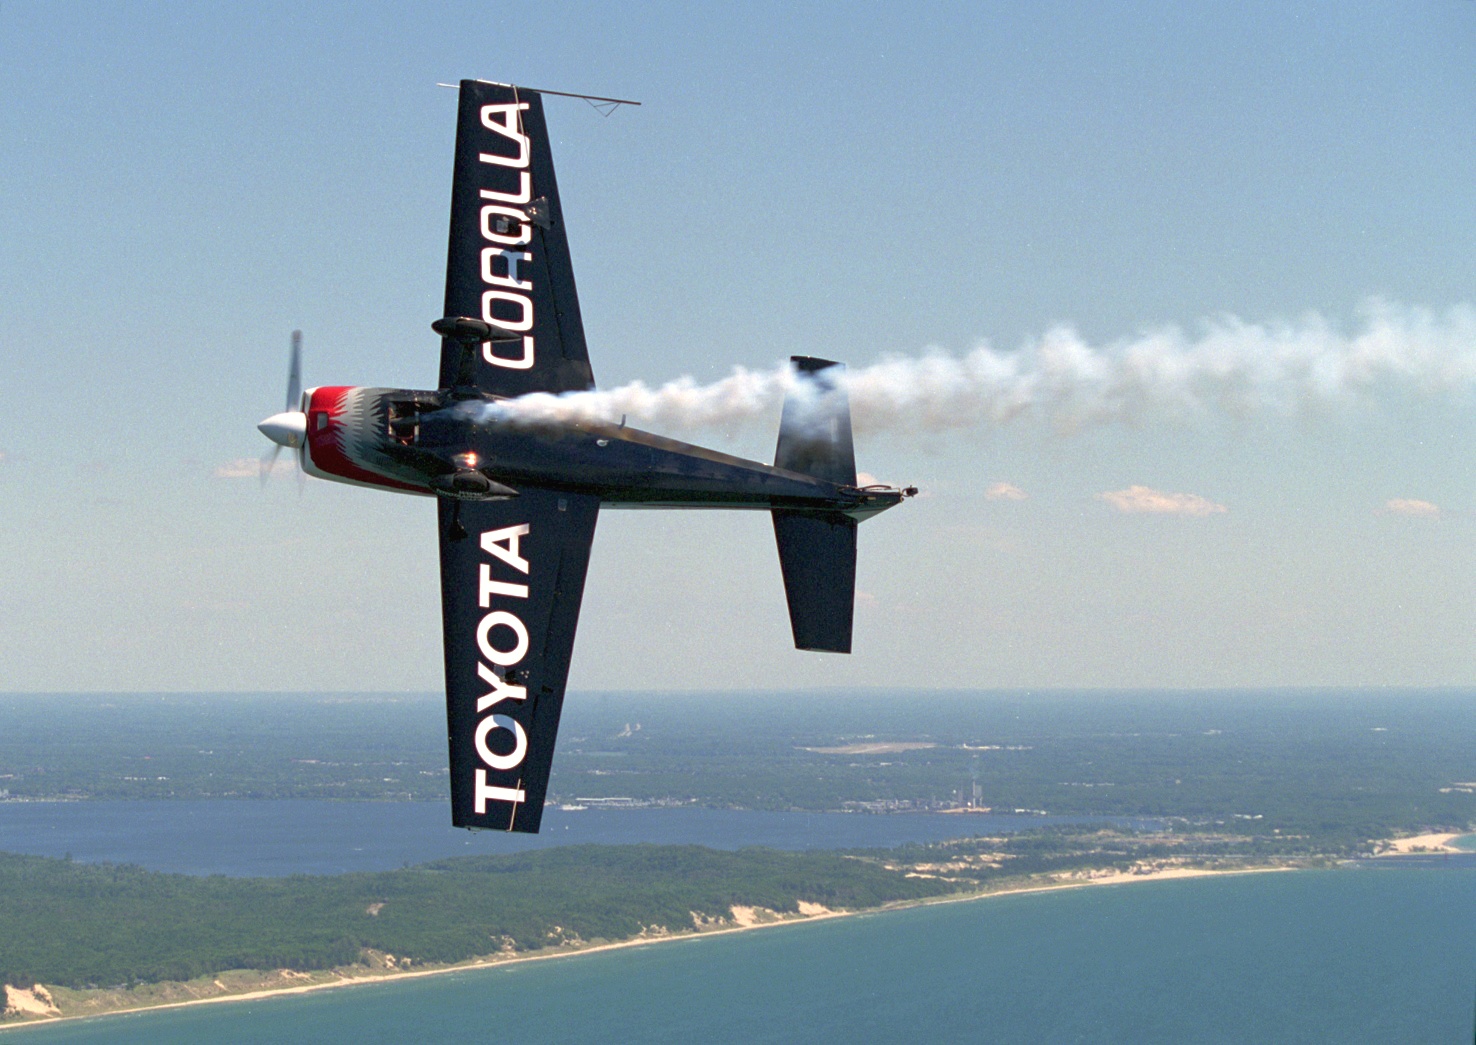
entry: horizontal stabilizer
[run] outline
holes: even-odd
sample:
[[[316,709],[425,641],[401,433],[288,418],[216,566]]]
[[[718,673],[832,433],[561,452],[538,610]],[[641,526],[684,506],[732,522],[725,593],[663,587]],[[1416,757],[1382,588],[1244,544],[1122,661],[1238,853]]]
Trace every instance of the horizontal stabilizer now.
[[[776,510],[772,514],[795,645],[802,650],[850,653],[855,587],[857,521],[840,512],[811,512]]]

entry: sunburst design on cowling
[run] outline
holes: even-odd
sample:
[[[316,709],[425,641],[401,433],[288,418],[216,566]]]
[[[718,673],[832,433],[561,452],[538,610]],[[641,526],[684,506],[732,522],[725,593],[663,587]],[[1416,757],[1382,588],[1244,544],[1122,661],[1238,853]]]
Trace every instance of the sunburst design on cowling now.
[[[375,452],[376,440],[374,436],[383,426],[381,403],[384,390],[373,388],[353,388],[343,395],[333,432],[335,445],[351,462],[367,471],[380,472],[383,463]]]

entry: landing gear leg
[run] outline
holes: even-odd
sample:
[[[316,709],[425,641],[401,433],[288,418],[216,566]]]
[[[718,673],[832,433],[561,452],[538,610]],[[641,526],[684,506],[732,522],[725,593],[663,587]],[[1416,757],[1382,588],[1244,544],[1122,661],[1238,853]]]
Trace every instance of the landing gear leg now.
[[[448,538],[453,541],[459,541],[464,539],[469,535],[459,519],[460,513],[461,501],[458,497],[452,500],[453,508],[448,527]]]

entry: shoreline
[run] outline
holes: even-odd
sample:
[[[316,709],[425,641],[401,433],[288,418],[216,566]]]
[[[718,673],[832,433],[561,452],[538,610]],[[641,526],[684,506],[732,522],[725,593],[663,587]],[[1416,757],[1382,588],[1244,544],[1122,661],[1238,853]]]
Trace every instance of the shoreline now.
[[[255,1001],[363,985],[387,983],[415,979],[669,943],[698,940],[789,925],[797,925],[947,904],[973,902],[999,897],[1094,887],[1195,878],[1233,876],[1302,870],[1304,866],[1285,864],[1241,868],[1169,867],[1138,874],[1128,871],[1067,872],[1073,877],[1033,882],[1028,880],[999,889],[896,902],[857,910],[833,910],[802,903],[800,912],[792,914],[736,907],[730,914],[738,924],[637,937],[606,943],[505,956],[484,956],[449,965],[395,971],[368,969],[361,975],[347,976],[340,969],[303,972],[276,970],[275,975],[291,978],[332,977],[316,982],[277,987],[258,987],[244,991],[149,1004],[125,1005],[96,1012],[44,1016],[0,1024],[0,1033],[67,1022],[205,1005]],[[238,969],[215,974],[215,983]],[[265,970],[238,970],[269,975]]]

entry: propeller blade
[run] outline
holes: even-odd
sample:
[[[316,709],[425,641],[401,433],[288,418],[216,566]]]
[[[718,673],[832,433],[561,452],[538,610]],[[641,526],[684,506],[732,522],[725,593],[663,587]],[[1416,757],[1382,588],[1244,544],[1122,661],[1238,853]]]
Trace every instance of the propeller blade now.
[[[277,445],[262,455],[259,474],[261,486],[265,486],[284,446],[294,449],[293,462],[295,466],[300,496],[306,476],[302,464],[302,455],[306,439],[306,419],[302,411],[301,366],[301,331],[292,331],[285,410],[266,419],[257,428]]]
[[[300,410],[301,386],[301,348],[302,336],[301,331],[293,331],[291,337],[291,346],[285,410],[289,411]]]
[[[276,462],[282,448],[280,444],[274,445],[272,449],[264,453],[261,459],[259,477],[260,484],[264,487]]]

